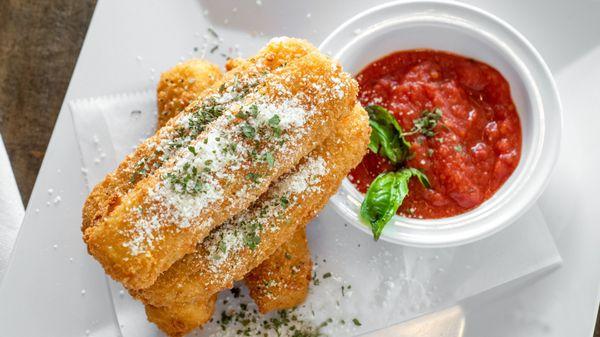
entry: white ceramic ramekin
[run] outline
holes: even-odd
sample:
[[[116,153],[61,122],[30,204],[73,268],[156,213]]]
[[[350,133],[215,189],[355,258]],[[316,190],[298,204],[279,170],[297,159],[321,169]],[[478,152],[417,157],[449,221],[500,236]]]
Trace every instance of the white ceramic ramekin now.
[[[523,135],[522,153],[519,165],[500,190],[491,198],[478,207],[466,213],[449,218],[428,220],[412,219],[395,216],[386,227],[381,236],[382,240],[406,245],[424,247],[444,247],[464,244],[489,236],[518,219],[536,200],[546,186],[559,152],[562,122],[560,101],[551,73],[539,54],[524,37],[506,23],[492,15],[474,7],[454,2],[438,1],[398,1],[375,7],[352,18],[337,29],[321,44],[320,49],[336,58],[348,72],[356,74],[370,63],[395,51],[425,48],[448,51],[479,60],[497,68],[509,82],[512,96],[520,116]],[[339,191],[332,199],[333,206],[341,216],[367,234],[371,235],[371,230],[361,223],[358,216],[363,196],[346,178]]]

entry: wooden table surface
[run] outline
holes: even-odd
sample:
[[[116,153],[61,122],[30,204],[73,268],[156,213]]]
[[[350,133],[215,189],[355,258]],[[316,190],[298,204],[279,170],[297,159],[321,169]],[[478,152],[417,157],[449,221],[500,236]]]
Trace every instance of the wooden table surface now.
[[[36,178],[73,70],[97,0],[59,0],[45,1],[23,0],[0,0],[0,129],[24,203],[27,204]],[[600,337],[599,319],[594,337]]]
[[[58,0],[46,1],[24,0],[0,0],[0,133],[4,141],[24,203],[27,204],[59,111],[96,2],[95,0]]]

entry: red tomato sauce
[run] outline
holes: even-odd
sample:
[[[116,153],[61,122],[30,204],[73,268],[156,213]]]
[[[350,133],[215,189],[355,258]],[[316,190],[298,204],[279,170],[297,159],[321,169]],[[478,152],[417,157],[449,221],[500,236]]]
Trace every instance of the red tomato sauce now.
[[[489,198],[500,188],[516,168],[520,158],[522,137],[519,117],[511,97],[509,84],[495,68],[481,62],[450,53],[430,50],[413,50],[394,53],[370,64],[355,77],[360,85],[359,101],[365,106],[373,104],[383,106],[393,114],[405,132],[413,130],[415,120],[420,118],[423,110],[442,109],[442,116],[431,138],[421,134],[407,136],[413,156],[406,162],[406,166],[417,168],[424,172],[431,182],[431,189],[426,189],[415,179],[410,179],[409,193],[398,211],[400,215],[417,218],[440,218],[458,215],[476,207]],[[387,159],[369,151],[360,164],[349,175],[349,179],[364,194],[373,180],[380,173],[396,169]]]

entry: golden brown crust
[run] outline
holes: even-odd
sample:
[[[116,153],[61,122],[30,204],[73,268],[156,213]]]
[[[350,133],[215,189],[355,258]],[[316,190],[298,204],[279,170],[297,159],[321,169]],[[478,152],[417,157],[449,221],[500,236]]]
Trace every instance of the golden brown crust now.
[[[312,52],[297,60],[293,60],[276,69],[269,75],[258,69],[253,72],[269,77],[252,90],[263,96],[276,100],[284,100],[293,97],[312,114],[301,127],[289,129],[283,133],[295,142],[295,146],[286,148],[266,145],[258,145],[272,151],[277,164],[271,165],[257,161],[248,161],[249,152],[242,152],[240,160],[244,165],[228,174],[227,178],[218,178],[223,172],[212,172],[221,197],[207,201],[193,216],[178,217],[173,215],[179,205],[165,204],[161,189],[164,184],[165,177],[176,169],[179,158],[171,159],[155,172],[140,180],[122,199],[107,216],[101,219],[97,225],[86,229],[84,237],[90,252],[104,267],[107,273],[132,289],[140,289],[151,285],[160,273],[186,254],[193,251],[196,243],[206,236],[210,230],[246,207],[268,188],[270,182],[293,167],[296,163],[324,139],[332,128],[335,120],[355,102],[357,88],[356,83],[326,58],[317,52]],[[211,130],[224,130],[216,135],[236,134],[241,121],[229,119],[225,115],[216,119],[223,122],[219,129],[214,123],[208,125],[206,131],[200,134],[198,144],[209,137]],[[145,144],[151,145],[166,132],[174,132],[175,123],[170,122]],[[263,178],[249,185],[246,179],[251,173]],[[147,233],[148,221],[158,228],[155,232]],[[144,243],[143,249],[132,250],[130,245]],[[231,72],[243,76],[244,65]],[[250,143],[250,139],[238,138],[235,144]],[[237,83],[238,78],[226,77],[230,83]],[[182,219],[189,221],[188,226],[180,227]],[[258,60],[256,64],[262,67],[265,62]]]
[[[245,62],[244,59],[240,58],[231,58],[226,61],[225,68],[226,71],[230,71],[235,68],[239,66]]]
[[[250,296],[256,304],[262,314],[275,310],[291,309],[303,303],[308,293],[312,270],[312,261],[304,227],[295,232],[291,238],[276,250],[276,252],[245,276],[245,282],[250,292]]]
[[[164,126],[166,122],[183,110],[193,101],[197,99],[202,92],[221,79],[223,75],[218,66],[205,60],[199,59],[193,59],[180,63],[162,74],[157,86],[158,128]]]
[[[95,224],[111,213],[115,206],[120,204],[123,196],[132,189],[141,177],[137,176],[138,165],[142,160],[146,160],[147,174],[151,174],[164,163],[151,156],[153,149],[143,142],[139,147],[124,160],[114,172],[108,174],[105,179],[94,187],[85,202],[82,213],[82,231]],[[285,43],[268,45],[254,57],[247,61],[238,60],[236,64],[237,72],[249,71],[253,63],[261,62],[264,66],[265,71],[271,71],[316,49],[304,40],[290,39]],[[196,100],[190,104],[181,113],[188,115],[199,108],[201,99],[218,90],[219,84],[214,84],[200,94]],[[173,128],[174,122],[163,131],[157,131],[157,135],[152,136],[157,140],[171,136],[167,129]],[[236,72],[228,75],[230,79],[236,76]],[[222,78],[220,83],[226,80]]]
[[[312,263],[304,229],[299,230],[270,257],[246,276],[245,282],[250,291],[250,295],[261,312],[265,313],[274,310],[289,309],[297,306],[305,300],[308,292],[312,269]],[[157,91],[158,101],[158,127],[162,127],[177,112],[188,106],[194,100],[209,86],[222,76],[217,66],[205,60],[193,59],[179,64],[163,73],[159,82]],[[245,62],[243,59],[229,59],[226,64],[226,70],[229,71]]]
[[[234,281],[239,280],[270,256],[300,228],[304,227],[326,203],[330,196],[334,194],[346,174],[359,163],[366,151],[370,133],[367,113],[358,105],[352,112],[345,115],[339,120],[332,136],[316,149],[291,173],[279,181],[263,196],[245,212],[221,227],[208,238],[213,243],[226,230],[228,225],[234,225],[255,214],[260,214],[266,205],[270,205],[279,199],[280,186],[289,183],[288,178],[293,180],[296,174],[302,174],[303,167],[316,158],[322,158],[327,173],[320,177],[315,187],[293,195],[295,202],[263,224],[259,242],[254,249],[245,246],[229,253],[229,248],[225,247],[228,255],[216,264],[213,249],[216,244],[208,245],[206,240],[194,253],[187,255],[162,274],[152,286],[143,290],[132,293],[146,303],[158,306],[174,305],[202,300],[221,290],[232,287]]]
[[[290,309],[299,305],[305,300],[308,292],[312,269],[312,263],[304,229],[300,229],[270,257],[246,276],[245,282],[249,289],[250,295],[262,314],[274,310]],[[207,301],[201,301],[169,307],[156,307],[149,305],[145,305],[148,320],[154,323],[166,334],[173,337],[179,337],[204,324],[212,317],[215,305],[216,294]]]
[[[192,303],[174,307],[170,307],[167,311],[165,308],[154,307],[149,305],[145,305],[146,314],[149,321],[157,325],[158,328],[171,337],[179,337],[184,335],[196,328],[201,326],[210,320],[214,312],[217,296],[215,295],[205,301]]]

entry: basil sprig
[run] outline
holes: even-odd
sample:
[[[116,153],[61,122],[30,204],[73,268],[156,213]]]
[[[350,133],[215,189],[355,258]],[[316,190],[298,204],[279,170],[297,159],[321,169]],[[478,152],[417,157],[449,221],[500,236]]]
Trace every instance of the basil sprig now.
[[[365,108],[369,115],[369,123],[372,130],[370,138],[369,149],[374,153],[382,155],[389,159],[391,163],[398,164],[408,159],[410,152],[410,144],[403,136],[403,130],[394,117],[387,109],[377,105],[370,105]]]
[[[414,168],[404,168],[399,171],[382,173],[372,182],[366,194],[360,210],[360,216],[363,221],[371,227],[375,240],[378,240],[384,228],[389,221],[396,213],[399,207],[409,192],[408,187],[408,183],[411,177],[416,177],[426,188],[430,187],[428,179],[422,172]]]
[[[371,227],[375,240],[378,240],[384,228],[395,214],[409,192],[408,183],[411,177],[416,177],[424,187],[430,188],[430,184],[426,175],[417,169],[404,166],[411,155],[411,144],[406,140],[405,136],[416,134],[421,134],[427,137],[433,137],[435,128],[441,120],[442,112],[439,108],[423,111],[420,118],[414,121],[414,128],[405,133],[393,115],[386,109],[377,105],[370,105],[365,108],[369,115],[369,122],[372,130],[370,138],[369,149],[373,152],[385,157],[396,167],[397,171],[393,172],[386,172],[379,175],[370,185],[361,206],[360,217],[363,222]]]

